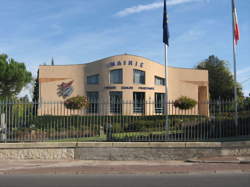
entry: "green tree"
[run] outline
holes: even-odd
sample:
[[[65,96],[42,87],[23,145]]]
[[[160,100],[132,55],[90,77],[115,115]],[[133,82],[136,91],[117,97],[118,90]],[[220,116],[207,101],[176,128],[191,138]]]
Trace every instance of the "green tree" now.
[[[32,97],[33,105],[33,114],[36,115],[37,115],[38,108],[39,96],[39,69],[37,73],[37,78],[35,79],[33,93],[33,99]]]
[[[26,86],[32,79],[32,74],[26,70],[26,67],[24,63],[22,63],[18,62],[11,58],[10,58],[5,54],[0,54],[0,97],[14,97],[18,95],[24,86]]]
[[[39,100],[39,69],[37,73],[37,78],[35,79],[33,92],[33,96],[32,101],[34,102],[38,102]]]
[[[249,92],[249,97],[246,97],[244,98],[243,107],[245,110],[250,110],[250,94]]]
[[[213,55],[209,56],[209,58],[199,63],[196,67],[197,69],[208,70],[209,76],[209,89],[210,97],[212,100],[219,99],[233,99],[234,97],[234,80],[233,76],[228,67],[227,61],[221,60],[217,57]],[[241,86],[238,82],[237,84],[238,90],[237,88],[239,99],[242,100],[243,98],[243,94]]]

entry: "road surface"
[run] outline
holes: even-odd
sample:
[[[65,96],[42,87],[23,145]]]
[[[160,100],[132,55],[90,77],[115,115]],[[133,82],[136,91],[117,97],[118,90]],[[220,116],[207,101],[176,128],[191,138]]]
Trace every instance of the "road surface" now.
[[[201,174],[203,175],[191,174],[182,175],[177,175],[90,175],[80,175],[76,176],[64,175],[57,175],[51,176],[47,175],[35,176],[24,176],[16,175],[10,176],[6,175],[0,176],[0,187],[86,187],[150,187],[250,187],[250,174]]]

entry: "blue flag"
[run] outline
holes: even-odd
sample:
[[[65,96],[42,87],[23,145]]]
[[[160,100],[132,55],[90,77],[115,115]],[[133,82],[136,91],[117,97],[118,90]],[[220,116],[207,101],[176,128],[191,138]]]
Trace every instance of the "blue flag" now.
[[[167,45],[169,46],[169,37],[168,22],[168,18],[167,9],[166,0],[164,0],[164,6],[163,21],[163,42]]]

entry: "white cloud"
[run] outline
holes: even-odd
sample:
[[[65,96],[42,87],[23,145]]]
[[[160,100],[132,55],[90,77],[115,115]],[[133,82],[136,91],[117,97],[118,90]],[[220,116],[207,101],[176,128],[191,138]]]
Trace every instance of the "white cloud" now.
[[[204,35],[205,37],[206,31],[202,30],[198,28],[194,28],[190,30],[177,37],[174,41],[175,42],[188,42],[201,39]]]
[[[124,9],[124,10],[118,12],[116,15],[122,17],[122,16],[126,16],[131,14],[138,13],[144,11],[155,9],[162,7],[162,3],[160,2],[155,2],[157,3],[153,3],[145,5],[139,5]]]
[[[116,16],[122,17],[125,16],[132,14],[139,13],[145,11],[147,11],[160,8],[163,7],[163,2],[154,2],[154,3],[143,5],[138,5],[131,7],[127,8],[116,13]],[[172,6],[187,3],[195,2],[206,1],[204,0],[171,0],[167,1],[168,6]]]

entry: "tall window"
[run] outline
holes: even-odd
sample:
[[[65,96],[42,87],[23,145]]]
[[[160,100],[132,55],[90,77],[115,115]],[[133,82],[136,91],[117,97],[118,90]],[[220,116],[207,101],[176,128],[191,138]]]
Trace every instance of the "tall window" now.
[[[134,83],[137,84],[145,84],[145,72],[140,70],[134,69],[134,76],[133,80],[134,78]]]
[[[111,113],[115,113],[117,114],[122,113],[122,92],[110,92],[110,111]]]
[[[87,84],[99,84],[99,74],[97,74],[95,75],[87,76]]]
[[[87,92],[87,96],[88,102],[89,103],[87,108],[87,112],[90,113],[98,113],[98,109],[99,111],[98,106],[99,108],[98,104],[99,96],[98,92]]]
[[[110,73],[110,84],[122,84],[123,82],[123,74],[122,69],[118,69],[114,70],[111,70]]]
[[[133,95],[133,109],[134,113],[144,113],[145,109],[145,93],[143,92],[134,92]]]
[[[164,113],[164,95],[166,94],[162,93],[155,93],[155,113],[159,114],[160,113]]]
[[[160,77],[155,76],[155,85],[165,85],[165,79]]]

